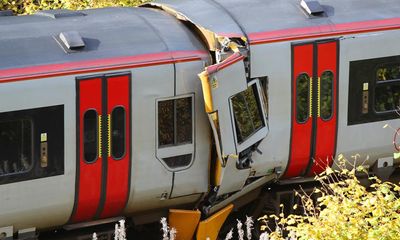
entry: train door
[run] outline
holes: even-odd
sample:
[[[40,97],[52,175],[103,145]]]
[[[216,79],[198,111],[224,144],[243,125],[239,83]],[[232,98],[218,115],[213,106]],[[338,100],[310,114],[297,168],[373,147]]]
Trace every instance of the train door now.
[[[208,67],[200,76],[202,82],[205,104],[214,137],[214,141],[216,148],[217,158],[212,170],[211,174],[214,180],[213,185],[217,187],[217,195],[221,195],[240,190],[244,185],[251,173],[252,153],[257,150],[257,146],[262,139],[266,137],[268,130],[265,111],[265,101],[259,80],[247,81],[244,63],[244,57],[239,53],[235,53],[222,62]]]
[[[122,212],[127,202],[129,190],[131,157],[130,144],[131,140],[130,133],[131,126],[130,122],[131,108],[130,101],[131,83],[130,74],[118,74],[116,75],[106,75],[77,79],[77,170],[75,203],[71,222],[79,222],[116,216]]]
[[[336,149],[338,90],[338,62],[339,42],[336,40],[328,40],[292,45],[292,117],[290,150],[288,167],[284,176],[287,178],[321,173],[326,167],[332,164]]]

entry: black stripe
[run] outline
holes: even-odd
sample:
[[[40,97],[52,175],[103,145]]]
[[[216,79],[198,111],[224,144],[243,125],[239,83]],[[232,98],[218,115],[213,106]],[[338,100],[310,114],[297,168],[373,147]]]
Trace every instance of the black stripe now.
[[[75,187],[75,193],[74,204],[72,212],[70,217],[68,221],[70,224],[72,221],[72,219],[76,213],[78,205],[79,194],[79,190],[80,164],[80,113],[80,83],[79,79],[76,79],[75,83],[76,93],[76,101],[75,105],[76,109],[76,157],[76,166]]]
[[[129,81],[129,102],[128,100],[129,108],[129,133],[126,135],[129,136],[129,146],[126,147],[129,148],[129,152],[128,161],[129,161],[128,168],[128,189],[127,196],[125,200],[124,209],[126,208],[130,197],[131,188],[131,184],[132,164],[132,154],[133,156],[132,149],[132,131],[133,133],[132,124],[132,77],[130,72],[129,74],[127,74]]]
[[[293,132],[293,128],[294,122],[293,124],[294,111],[294,107],[295,107],[293,103],[294,97],[295,92],[294,91],[294,66],[294,52],[295,48],[297,45],[292,44],[291,47],[291,92],[290,104],[291,108],[290,125],[290,133],[289,152],[288,159],[286,168],[283,173],[282,176],[284,176],[286,175],[291,163],[292,150]]]
[[[333,156],[333,161],[335,160],[337,148],[338,127],[339,125],[338,121],[339,117],[339,74],[340,65],[339,67],[340,61],[340,41],[338,38],[336,41],[337,60],[336,61],[336,97],[334,98],[336,102],[336,108],[333,110],[336,111],[336,117],[335,115],[336,126],[334,143]]]
[[[313,46],[313,71],[312,76],[313,74],[312,85],[312,94],[313,92],[312,101],[312,129],[311,138],[310,157],[309,162],[303,174],[301,175],[306,176],[307,176],[311,170],[312,167],[314,163],[315,154],[316,150],[316,145],[317,137],[316,139],[317,131],[317,124],[318,116],[317,118],[318,110],[318,57],[318,43],[314,41]]]
[[[103,139],[101,149],[102,147],[102,174],[100,199],[98,207],[94,219],[99,219],[101,214],[104,209],[106,198],[107,183],[108,153],[108,98],[107,93],[108,95],[108,89],[107,78],[104,76],[102,76],[102,130],[101,134]]]

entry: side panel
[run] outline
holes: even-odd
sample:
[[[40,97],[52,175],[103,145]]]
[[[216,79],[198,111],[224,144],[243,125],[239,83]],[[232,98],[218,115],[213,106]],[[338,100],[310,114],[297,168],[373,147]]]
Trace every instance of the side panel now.
[[[194,150],[194,158],[192,164],[186,169],[174,172],[174,181],[171,196],[173,198],[193,194],[197,194],[207,192],[209,180],[209,164],[211,153],[209,141],[211,140],[210,132],[204,129],[209,129],[207,116],[204,110],[204,103],[202,93],[201,83],[198,78],[197,73],[201,72],[203,67],[203,62],[199,61],[198,62],[182,63],[178,63],[175,65],[176,71],[176,96],[192,93],[194,92],[194,120],[194,133],[193,137],[195,149]]]
[[[49,141],[55,141],[59,144],[61,144],[60,138],[64,138],[63,146],[64,150],[63,159],[65,160],[64,167],[64,174],[56,176],[0,185],[0,226],[8,226],[13,225],[15,231],[29,227],[34,226],[40,229],[62,225],[66,223],[70,217],[73,205],[75,188],[75,177],[76,151],[75,124],[76,120],[75,113],[75,101],[76,91],[74,78],[69,76],[62,77],[42,79],[34,81],[29,81],[6,83],[0,83],[0,113],[40,108],[52,105],[64,105],[64,115],[63,124],[59,124],[56,120],[47,119],[53,124],[52,128],[62,129],[64,136],[54,135],[52,136],[48,135]],[[40,142],[40,131],[39,134],[33,141]],[[39,154],[39,149],[34,149],[34,154]],[[35,176],[43,173],[39,171],[33,173]],[[49,156],[49,165],[54,160]],[[47,122],[42,122],[44,127],[48,126]],[[43,118],[47,116],[39,116]]]
[[[115,216],[121,213],[127,201],[129,188],[130,168],[130,142],[131,122],[130,117],[131,113],[130,98],[130,75],[124,74],[126,75],[106,76],[107,94],[107,167],[105,204],[101,214],[101,218],[105,218]],[[114,129],[112,122],[118,122],[116,113],[119,109],[124,118],[124,131],[120,131],[120,129]],[[119,143],[111,141],[116,138],[124,138],[124,146],[113,146]],[[120,153],[114,153],[114,151],[120,151]]]
[[[339,85],[340,87],[338,100],[339,104],[338,133],[337,152],[342,154],[349,160],[367,165],[372,166],[378,158],[393,157],[394,148],[392,143],[394,134],[393,128],[382,128],[386,124],[395,128],[399,127],[399,118],[389,120],[368,122],[368,119],[362,119],[362,123],[353,125],[348,120],[350,111],[362,111],[362,109],[353,109],[349,108],[351,101],[362,102],[362,95],[354,94],[354,89],[349,88],[349,81],[356,81],[359,79],[353,79],[350,74],[351,70],[351,62],[400,55],[399,38],[400,40],[400,31],[386,31],[388,32],[372,33],[352,36],[340,39],[340,60]],[[363,89],[364,78],[360,78],[361,80],[359,88]],[[365,79],[376,78],[373,72],[374,76],[366,75]],[[373,102],[373,98],[368,101]],[[355,160],[352,156],[356,156]]]
[[[102,100],[102,78],[93,78],[91,79],[87,79],[77,80],[77,112],[77,118],[79,130],[77,141],[78,149],[77,151],[78,155],[77,159],[79,161],[77,169],[75,207],[71,220],[73,222],[79,222],[92,220],[95,216],[99,206],[101,194],[102,172],[101,142],[98,138],[97,156],[89,162],[85,161],[84,150],[84,141],[86,136],[84,134],[84,116],[88,111],[93,110],[97,113],[98,125],[98,129],[101,130]],[[100,131],[98,131],[96,136],[99,136]]]
[[[331,41],[324,43],[317,43],[317,50],[318,54],[317,59],[318,93],[318,109],[316,125],[317,133],[316,131],[315,152],[314,160],[311,170],[311,174],[318,174],[325,170],[327,166],[331,166],[334,158],[336,145],[337,125],[337,77],[338,73],[337,69],[338,57],[338,41]],[[327,91],[330,92],[329,96],[324,97]],[[333,81],[328,83],[325,81]],[[326,105],[331,104],[331,107]],[[327,99],[331,97],[331,100]]]
[[[291,58],[291,44],[287,42],[280,42],[276,43],[255,45],[251,46],[251,71],[252,77],[268,77],[268,83],[264,88],[268,101],[268,125],[270,126],[268,136],[262,141],[258,147],[261,152],[254,152],[252,157],[254,161],[253,167],[257,171],[255,176],[261,176],[272,172],[276,169],[286,169],[289,154],[291,114],[291,86],[292,82],[291,78],[292,74],[290,70]]]
[[[157,99],[174,96],[174,64],[164,65],[133,69],[132,74],[132,104],[132,144],[131,189],[125,214],[130,214],[137,212],[166,207],[172,204],[167,199],[171,191],[173,179],[173,173],[167,170],[163,164],[156,157],[156,130],[157,124],[156,117]]]
[[[312,85],[313,67],[313,59],[314,47],[312,43],[308,44],[300,45],[294,45],[292,48],[292,64],[293,70],[292,81],[292,115],[290,153],[288,166],[284,175],[285,178],[296,177],[304,174],[308,165],[311,154],[311,142],[313,122],[312,119],[312,104],[311,106],[312,98],[309,94],[308,99],[303,99],[304,101],[308,101],[308,115],[302,123],[298,122],[297,115],[299,110],[297,106],[298,98],[298,78],[303,74],[309,78],[308,89],[312,89]]]

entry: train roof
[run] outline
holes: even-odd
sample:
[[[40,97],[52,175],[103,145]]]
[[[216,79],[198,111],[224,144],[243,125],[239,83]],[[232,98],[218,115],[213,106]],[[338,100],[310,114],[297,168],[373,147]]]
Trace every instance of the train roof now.
[[[184,25],[175,18],[164,12],[157,9],[135,8],[106,8],[85,10],[79,12],[64,10],[55,10],[39,12],[33,15],[23,16],[0,16],[0,69],[12,69],[30,66],[52,64],[118,57],[179,51],[204,51],[203,45]],[[59,36],[60,32],[68,33],[77,32],[85,43],[85,47],[71,51],[63,45]],[[72,43],[77,36],[72,34]]]
[[[173,10],[194,23],[220,35],[226,35],[231,36],[246,35],[263,32],[269,32],[286,29],[292,29],[314,27],[324,25],[330,25],[395,18],[399,18],[400,4],[398,0],[318,0],[324,11],[323,14],[310,15],[300,7],[300,0],[195,0],[160,0],[149,4],[150,5],[161,7],[169,11]]]

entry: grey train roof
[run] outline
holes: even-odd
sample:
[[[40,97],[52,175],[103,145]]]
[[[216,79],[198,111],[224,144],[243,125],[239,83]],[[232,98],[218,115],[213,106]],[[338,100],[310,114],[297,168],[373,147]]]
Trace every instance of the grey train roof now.
[[[182,51],[203,50],[203,46],[183,24],[165,12],[156,9],[134,8],[106,8],[102,9],[83,10],[78,13],[64,10],[46,11],[27,16],[14,16],[0,17],[0,69],[16,68],[35,65],[40,65],[106,58],[156,53],[170,51]],[[66,53],[60,46],[54,37],[65,31],[77,31],[83,38],[86,45],[83,50],[72,53]]]
[[[226,33],[235,34],[265,32],[284,29],[299,28],[323,25],[336,24],[372,20],[377,20],[400,17],[400,0],[319,0],[325,11],[325,17],[308,18],[301,9],[299,0],[200,0],[161,0],[149,4],[163,6],[167,9],[173,9],[179,12],[188,18],[196,24],[216,33]],[[213,18],[206,13],[216,13]],[[234,26],[234,22],[239,24],[240,28]]]

